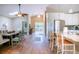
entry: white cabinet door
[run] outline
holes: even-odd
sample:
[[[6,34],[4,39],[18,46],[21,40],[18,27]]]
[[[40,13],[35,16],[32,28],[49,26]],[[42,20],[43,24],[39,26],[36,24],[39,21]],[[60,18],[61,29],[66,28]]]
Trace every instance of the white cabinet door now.
[[[79,24],[78,19],[78,14],[66,14],[65,17],[65,21],[66,25],[78,25]]]

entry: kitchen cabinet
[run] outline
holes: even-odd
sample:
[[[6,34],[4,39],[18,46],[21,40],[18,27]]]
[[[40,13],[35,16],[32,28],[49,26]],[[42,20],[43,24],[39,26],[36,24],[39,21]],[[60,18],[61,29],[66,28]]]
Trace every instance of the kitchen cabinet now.
[[[65,14],[65,25],[78,25],[79,23],[78,14]]]
[[[65,25],[79,25],[79,14],[70,14],[58,13],[47,13],[47,14],[46,18],[47,16],[49,21],[50,18],[50,20],[54,20],[57,19],[61,20],[61,19],[65,21]]]

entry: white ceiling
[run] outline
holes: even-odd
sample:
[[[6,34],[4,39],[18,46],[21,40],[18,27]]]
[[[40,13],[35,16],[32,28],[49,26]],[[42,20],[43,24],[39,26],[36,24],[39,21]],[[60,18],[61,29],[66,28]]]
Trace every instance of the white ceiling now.
[[[46,4],[21,4],[21,11],[22,13],[26,13],[32,15],[36,15],[44,13],[45,11],[50,12],[68,12],[70,8],[71,9],[74,11],[79,11],[79,4],[48,4],[50,5]],[[11,17],[12,17],[14,16],[10,16],[9,13],[10,13],[18,11],[18,4],[0,4],[0,15]]]
[[[47,4],[35,4],[37,5],[33,4],[21,4],[21,12],[24,13],[31,14],[32,15],[36,15],[41,14],[46,10]],[[14,17],[12,15],[10,16],[9,13],[12,13],[18,11],[19,7],[18,4],[0,4],[0,15],[9,16],[9,17]]]
[[[52,4],[47,7],[47,12],[64,12],[64,13],[69,11],[69,9],[72,9],[73,12],[78,11],[79,11],[79,4]]]

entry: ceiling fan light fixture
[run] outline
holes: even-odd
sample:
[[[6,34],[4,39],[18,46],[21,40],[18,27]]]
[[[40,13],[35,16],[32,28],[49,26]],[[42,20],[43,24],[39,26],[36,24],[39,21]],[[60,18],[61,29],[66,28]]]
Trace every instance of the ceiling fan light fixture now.
[[[42,16],[38,15],[36,16],[39,18]]]
[[[21,11],[21,4],[18,4],[18,11],[16,11],[8,14],[11,15],[18,16],[19,17],[23,17],[29,14],[23,13]]]
[[[20,13],[18,13],[17,16],[21,17],[23,15]]]
[[[19,10],[17,14],[15,15],[21,17],[22,16],[20,8],[21,8],[21,4],[18,4],[19,8]]]

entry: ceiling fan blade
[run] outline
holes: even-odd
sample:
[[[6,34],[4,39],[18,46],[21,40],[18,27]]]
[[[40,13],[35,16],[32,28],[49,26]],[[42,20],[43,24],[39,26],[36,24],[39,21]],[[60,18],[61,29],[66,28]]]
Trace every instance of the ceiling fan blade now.
[[[18,4],[18,12],[16,12],[12,13],[12,15],[21,17],[22,16],[28,15],[29,14],[23,13],[21,11],[21,4]]]
[[[16,14],[16,16],[27,16],[29,14],[23,13],[20,13]]]

